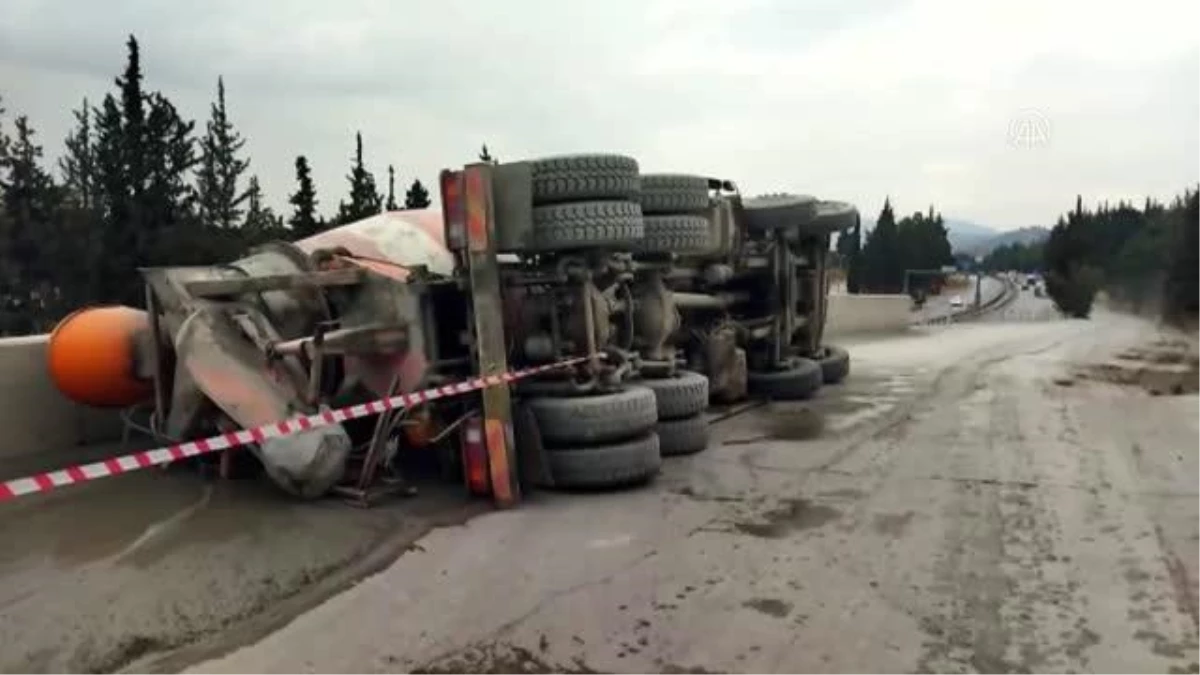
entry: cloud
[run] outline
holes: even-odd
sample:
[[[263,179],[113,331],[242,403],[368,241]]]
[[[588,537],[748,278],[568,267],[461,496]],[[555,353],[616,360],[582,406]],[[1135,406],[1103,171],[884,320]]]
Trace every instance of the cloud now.
[[[232,113],[272,202],[281,207],[292,186],[291,162],[300,152],[309,156],[326,212],[343,196],[354,130],[363,130],[368,158],[382,183],[389,162],[406,183],[416,176],[431,185],[439,169],[471,161],[483,141],[503,160],[575,151],[609,150],[634,154],[647,170],[695,171],[733,178],[749,192],[785,189],[852,201],[872,213],[889,194],[902,212],[937,204],[944,212],[1002,228],[1049,222],[1080,193],[1098,200],[1119,193],[1169,195],[1200,178],[1195,149],[1200,145],[1200,45],[1192,29],[1200,15],[1194,3],[995,2],[828,0],[610,0],[604,3],[446,0],[405,4],[376,0],[172,3],[141,0],[88,4],[65,0],[8,0],[0,5],[0,75],[7,108],[30,112],[52,154],[71,125],[69,111],[85,94],[98,101],[123,65],[125,35],[139,35],[148,86],[166,91],[186,113],[204,119],[219,74],[224,75]],[[1009,138],[1012,120],[1033,110],[1049,121],[1052,132],[1042,147],[1014,147]]]

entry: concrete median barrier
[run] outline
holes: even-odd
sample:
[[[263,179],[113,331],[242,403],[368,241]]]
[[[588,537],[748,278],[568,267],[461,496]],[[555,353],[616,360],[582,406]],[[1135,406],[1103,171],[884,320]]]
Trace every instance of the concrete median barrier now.
[[[0,427],[5,435],[0,447],[0,462],[45,453],[63,453],[64,458],[81,446],[120,440],[122,429],[121,417],[117,411],[91,408],[74,403],[58,392],[49,376],[46,358],[48,334],[23,337],[0,339]]]
[[[904,294],[881,295],[865,295],[831,294],[828,299],[828,310],[825,336],[831,338],[848,335],[899,332],[906,330],[910,321],[911,298]]]

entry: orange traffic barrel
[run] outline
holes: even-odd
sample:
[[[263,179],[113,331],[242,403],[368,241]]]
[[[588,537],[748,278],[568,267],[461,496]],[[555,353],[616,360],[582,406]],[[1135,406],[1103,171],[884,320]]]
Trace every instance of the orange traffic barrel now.
[[[59,391],[72,400],[83,404],[100,407],[124,407],[146,400],[152,393],[152,382],[136,377],[136,336],[148,327],[148,316],[144,311],[124,306],[100,306],[77,310],[61,320],[50,335],[48,347],[48,365],[51,377]]]

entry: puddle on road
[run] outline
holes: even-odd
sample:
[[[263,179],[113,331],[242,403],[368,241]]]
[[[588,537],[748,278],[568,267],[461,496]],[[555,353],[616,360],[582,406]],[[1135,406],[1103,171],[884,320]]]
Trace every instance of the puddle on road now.
[[[761,613],[777,618],[785,618],[791,611],[793,607],[792,603],[787,602],[774,598],[756,598],[745,602],[744,601],[743,606],[753,609]]]
[[[912,373],[857,373],[844,384],[826,386],[814,398],[800,401],[771,401],[746,412],[738,432],[720,443],[723,445],[744,445],[767,441],[806,441],[843,433],[877,418],[893,408],[916,391]]]
[[[759,514],[756,520],[733,522],[732,526],[734,530],[740,533],[756,537],[772,539],[783,538],[794,532],[820,527],[840,517],[840,511],[828,506],[814,503],[804,498],[784,500],[779,506]]]
[[[825,411],[818,412],[808,405],[792,403],[771,403],[764,407],[760,415],[763,421],[764,431],[774,440],[806,440],[819,437],[825,428]]]

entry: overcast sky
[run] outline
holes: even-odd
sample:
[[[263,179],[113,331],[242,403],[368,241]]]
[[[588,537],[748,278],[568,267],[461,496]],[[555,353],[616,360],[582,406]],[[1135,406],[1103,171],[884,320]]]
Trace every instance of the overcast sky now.
[[[58,155],[80,99],[100,100],[124,65],[127,33],[139,38],[147,87],[163,91],[202,128],[219,74],[225,77],[229,109],[271,203],[281,207],[294,185],[293,158],[305,153],[314,167],[322,209],[330,214],[344,194],[355,129],[364,133],[367,161],[383,187],[389,162],[406,185],[416,176],[432,187],[439,169],[471,161],[484,141],[502,161],[587,150],[632,153],[645,171],[695,172],[732,178],[748,193],[787,190],[854,202],[872,218],[888,194],[903,213],[935,204],[947,215],[1003,229],[1050,222],[1081,193],[1089,200],[1169,196],[1200,180],[1200,12],[1195,1],[1126,3],[813,0],[273,0],[0,0],[0,93],[9,112],[30,114],[49,155]]]

